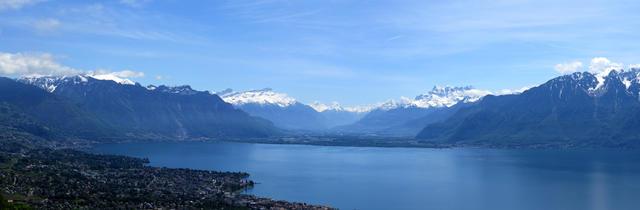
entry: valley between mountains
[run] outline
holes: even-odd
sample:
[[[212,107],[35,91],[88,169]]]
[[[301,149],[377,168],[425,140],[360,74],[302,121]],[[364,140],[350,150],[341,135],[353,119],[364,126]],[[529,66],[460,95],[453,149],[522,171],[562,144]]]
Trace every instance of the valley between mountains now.
[[[145,140],[203,140],[210,139],[273,143],[294,143],[327,145],[448,147],[453,146],[526,147],[636,147],[640,133],[634,129],[640,122],[639,69],[613,69],[603,73],[579,72],[554,78],[543,84],[513,92],[499,93],[476,89],[471,86],[462,87],[438,86],[412,99],[402,97],[366,106],[344,107],[336,102],[330,105],[318,103],[305,104],[287,95],[268,88],[239,92],[229,89],[218,91],[195,90],[188,86],[143,86],[127,79],[97,75],[53,76],[27,76],[16,79],[2,78],[2,102],[33,118],[50,129],[47,134],[59,139],[89,140],[95,142],[111,142]]]

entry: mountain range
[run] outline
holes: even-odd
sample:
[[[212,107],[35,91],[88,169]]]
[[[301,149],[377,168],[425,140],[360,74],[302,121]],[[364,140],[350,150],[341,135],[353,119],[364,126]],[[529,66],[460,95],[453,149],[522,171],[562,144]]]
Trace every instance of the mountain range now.
[[[253,116],[261,117],[272,121],[276,126],[290,130],[300,130],[344,133],[351,134],[375,134],[393,136],[413,136],[429,123],[445,118],[460,106],[452,107],[459,103],[472,103],[491,92],[475,89],[471,86],[463,87],[442,87],[436,86],[431,91],[417,96],[412,100],[405,98],[398,100],[389,100],[385,102],[367,106],[355,107],[342,107],[337,102],[327,105],[316,102],[309,104],[304,104],[283,93],[278,93],[269,88],[239,92],[227,89],[213,93],[220,95],[222,99]]]
[[[640,147],[640,94],[640,68],[627,70],[611,69],[601,72],[578,72],[554,78],[545,83],[520,92],[503,95],[468,87],[437,87],[412,99],[404,98],[362,107],[343,107],[338,104],[326,105],[320,103],[304,104],[285,94],[266,89],[237,92],[230,89],[216,92],[194,90],[189,86],[144,86],[126,79],[99,75],[51,76],[32,76],[15,79],[0,78],[0,132],[3,138],[31,138],[55,142],[67,139],[88,139],[100,141],[117,141],[143,139],[256,138],[284,136],[301,131],[316,131],[320,134],[400,136],[430,145],[460,145],[509,147],[574,146]]]
[[[620,70],[610,69],[600,73],[580,72],[555,78],[543,84],[516,95],[487,96],[472,106],[462,108],[446,120],[428,125],[416,137],[427,141],[458,145],[464,145],[530,147],[550,145],[575,146],[635,147],[640,146],[640,100],[640,69]]]
[[[355,122],[367,112],[349,108],[344,108],[335,103],[333,106],[328,106],[317,103],[310,105],[304,104],[291,97],[283,93],[278,93],[269,88],[237,92],[231,89],[227,89],[220,91],[214,93],[219,95],[223,100],[248,113],[253,116],[261,117],[270,120],[278,127],[291,130],[322,131],[335,126],[347,124]]]
[[[173,87],[161,86],[157,87],[153,86],[145,87],[124,79],[90,75],[78,75],[67,77],[21,77],[16,82],[9,79],[4,79],[6,85],[29,92],[34,96],[21,96],[22,103],[13,103],[20,107],[36,107],[32,109],[25,109],[28,113],[53,125],[60,123],[69,124],[65,130],[75,131],[74,126],[82,128],[92,124],[93,129],[76,129],[82,131],[103,131],[113,138],[138,138],[149,139],[176,138],[180,139],[187,138],[260,137],[275,135],[279,132],[268,120],[253,117],[225,102],[217,95],[202,91],[196,91],[187,86]],[[69,114],[79,113],[79,120],[94,120],[89,123],[69,120]],[[35,96],[56,101],[40,105],[34,101]],[[67,110],[61,110],[54,108],[62,103]],[[20,83],[28,84],[28,87]]]
[[[415,136],[425,126],[430,123],[445,119],[464,104],[473,103],[492,92],[476,89],[471,86],[461,87],[445,87],[435,86],[432,90],[417,96],[412,100],[405,98],[398,100],[389,100],[384,103],[379,104],[365,116],[358,121],[352,124],[335,128],[334,130],[345,133],[363,133],[392,136]]]

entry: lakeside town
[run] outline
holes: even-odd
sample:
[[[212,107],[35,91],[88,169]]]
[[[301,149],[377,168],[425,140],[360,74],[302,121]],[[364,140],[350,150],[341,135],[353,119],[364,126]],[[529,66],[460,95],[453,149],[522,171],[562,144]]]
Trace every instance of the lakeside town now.
[[[309,204],[274,200],[240,193],[238,192],[252,187],[255,183],[247,178],[250,174],[238,172],[218,172],[202,170],[164,168],[145,166],[149,160],[122,156],[93,154],[72,150],[55,150],[44,148],[32,148],[4,140],[0,144],[0,182],[3,204],[15,209],[113,209],[117,208],[134,209],[333,209],[325,206],[315,206]]]

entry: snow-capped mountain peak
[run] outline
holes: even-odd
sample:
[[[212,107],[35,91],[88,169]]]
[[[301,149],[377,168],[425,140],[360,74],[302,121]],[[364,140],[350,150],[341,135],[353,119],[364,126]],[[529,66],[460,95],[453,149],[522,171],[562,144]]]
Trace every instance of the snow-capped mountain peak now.
[[[412,106],[412,100],[406,97],[401,97],[398,99],[388,99],[387,101],[378,103],[374,105],[375,109],[389,110],[399,108],[406,108]]]
[[[444,86],[446,87],[436,86],[434,88],[426,93],[416,96],[413,100],[406,97],[400,97],[398,100],[390,99],[384,102],[374,105],[375,109],[389,110],[399,108],[403,108],[416,107],[420,108],[441,107],[449,107],[461,102],[465,103],[477,101],[486,95],[493,94],[489,91],[476,89],[471,86],[460,87]]]
[[[339,103],[334,101],[331,105],[327,105],[319,102],[320,101],[316,101],[313,103],[308,105],[310,106],[316,110],[316,111],[321,112],[329,110],[334,110],[339,111],[343,110]]]
[[[640,95],[640,69],[636,68],[624,69],[616,69],[612,68],[605,71],[595,72],[576,72],[569,75],[565,75],[551,80],[543,85],[552,88],[576,88],[585,92],[592,97],[600,97],[612,88],[624,88],[621,90],[630,95]]]
[[[274,104],[281,107],[286,107],[297,103],[296,99],[290,97],[283,93],[278,93],[269,88],[264,89],[256,90],[250,90],[242,92],[236,92],[231,89],[226,89],[222,91],[214,92],[212,93],[218,95],[225,101],[232,104],[237,105],[241,105],[251,103],[255,103],[263,105],[270,104]]]
[[[471,86],[460,87],[444,86],[445,87],[435,86],[433,89],[426,93],[416,96],[413,100],[406,97],[401,97],[398,99],[391,99],[371,105],[350,107],[342,107],[336,101],[331,105],[327,105],[317,102],[309,105],[319,112],[327,110],[341,110],[355,112],[368,112],[375,109],[388,110],[399,108],[403,108],[416,107],[420,108],[441,107],[449,107],[461,102],[465,103],[477,101],[486,95],[493,94],[489,91],[476,89]],[[522,91],[509,91],[509,94],[518,93]]]
[[[190,87],[192,86],[186,85],[171,86],[163,85],[158,86],[152,85],[150,85],[146,87],[147,90],[158,91],[168,93],[184,95],[193,95],[199,93],[200,91],[195,90]]]
[[[444,86],[446,87],[435,86],[432,90],[426,93],[419,95],[410,103],[418,107],[426,108],[433,107],[449,107],[461,102],[467,103],[468,102],[474,102],[491,93],[490,91],[476,89],[471,86],[462,87],[458,87]]]
[[[113,81],[119,84],[128,85],[135,85],[136,83],[130,80],[121,78],[111,74],[92,74],[88,73],[86,74],[81,74],[69,76],[61,76],[39,75],[26,75],[19,78],[18,77],[18,81],[28,84],[34,85],[50,92],[54,92],[59,85],[64,84],[73,84],[75,85],[87,83],[91,79],[100,80],[104,80]]]
[[[17,80],[23,83],[33,85],[43,89],[49,92],[54,92],[59,85],[67,83],[71,83],[76,85],[89,82],[88,76],[84,75],[66,76],[55,76],[33,75],[27,75],[19,78]]]
[[[86,76],[99,80],[108,80],[113,81],[120,84],[127,85],[135,85],[135,82],[131,81],[131,80],[118,77],[112,74],[87,74]]]
[[[374,108],[374,106],[361,106],[345,107],[341,106],[338,102],[333,101],[331,105],[329,105],[323,104],[318,101],[313,102],[315,103],[309,104],[309,105],[317,111],[319,112],[328,111],[341,111],[352,112],[361,113],[368,112]]]

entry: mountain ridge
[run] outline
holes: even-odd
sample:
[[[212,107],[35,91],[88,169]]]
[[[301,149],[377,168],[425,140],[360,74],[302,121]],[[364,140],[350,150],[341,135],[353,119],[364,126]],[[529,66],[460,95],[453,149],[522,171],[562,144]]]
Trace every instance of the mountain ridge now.
[[[399,101],[393,100],[389,100],[383,103],[378,103],[377,106],[361,119],[353,124],[342,126],[335,129],[336,131],[350,133],[367,133],[394,136],[414,136],[425,126],[430,123],[444,119],[454,112],[450,108],[459,103],[473,103],[492,92],[488,91],[475,89],[473,86],[455,87],[449,86],[434,86],[431,91],[418,95],[413,100],[402,97]]]
[[[48,90],[54,95],[67,98],[76,103],[80,104],[101,119],[105,120],[125,131],[130,135],[141,135],[145,138],[195,138],[204,137],[208,138],[231,137],[265,137],[278,133],[274,127],[266,120],[250,116],[242,111],[236,109],[216,95],[203,91],[196,91],[187,86],[179,86],[180,92],[170,92],[178,88],[165,86],[153,87],[143,87],[139,84],[123,83],[111,80],[106,80],[80,75],[68,77],[21,77],[18,81]]]
[[[518,95],[496,96],[487,96],[476,105],[462,109],[445,121],[428,125],[415,138],[429,141],[453,144],[479,145],[522,146],[557,144],[565,145],[572,144],[590,144],[610,146],[640,146],[640,132],[636,128],[640,126],[640,70],[636,69],[628,70],[609,70],[605,73],[579,72],[554,78],[541,85],[530,89]]]

